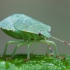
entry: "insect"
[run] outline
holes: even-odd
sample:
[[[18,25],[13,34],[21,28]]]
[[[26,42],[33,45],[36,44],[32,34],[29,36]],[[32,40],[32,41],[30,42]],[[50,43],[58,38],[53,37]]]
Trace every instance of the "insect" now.
[[[8,35],[19,40],[15,41],[11,41],[7,42],[3,53],[3,56],[6,55],[8,45],[11,44],[17,43],[18,44],[15,48],[11,56],[12,57],[13,57],[18,47],[26,45],[28,45],[27,54],[27,59],[30,59],[30,50],[29,50],[31,45],[35,42],[41,42],[45,43],[49,45],[52,44],[50,45],[54,45],[55,49],[55,55],[58,56],[57,48],[56,44],[52,41],[49,41],[49,39],[50,37],[60,41],[69,45],[70,45],[68,42],[58,39],[52,36],[51,37],[50,30],[51,32],[51,27],[48,25],[44,24],[41,22],[31,18],[32,17],[29,17],[23,14],[14,14],[10,16],[0,22],[0,29],[1,29]],[[51,50],[51,49],[52,48],[48,49]]]

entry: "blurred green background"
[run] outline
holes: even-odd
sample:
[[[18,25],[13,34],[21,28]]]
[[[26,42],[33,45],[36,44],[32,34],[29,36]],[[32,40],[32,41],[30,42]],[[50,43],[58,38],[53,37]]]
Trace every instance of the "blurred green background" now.
[[[0,0],[0,21],[1,21],[5,18],[13,14],[18,13],[19,15],[19,13],[28,15],[29,16],[46,24],[50,25],[52,29],[51,34],[53,36],[66,41],[70,42],[70,0]],[[11,37],[7,35],[2,31],[0,29],[0,52],[2,55],[5,45],[5,43],[10,40],[16,40]],[[64,44],[58,41],[54,40],[50,38],[50,40],[52,40],[57,44],[59,55],[60,53],[63,54],[70,54],[70,46]],[[41,45],[40,43],[35,53],[45,54],[47,45],[42,43]],[[20,47],[17,51],[16,53],[26,53],[27,47]],[[16,45],[9,45],[8,50],[7,54],[8,53],[12,53],[13,50]],[[33,49],[32,45],[31,47],[31,51]],[[33,46],[34,46],[37,44],[35,43]],[[51,47],[53,47],[52,45]]]

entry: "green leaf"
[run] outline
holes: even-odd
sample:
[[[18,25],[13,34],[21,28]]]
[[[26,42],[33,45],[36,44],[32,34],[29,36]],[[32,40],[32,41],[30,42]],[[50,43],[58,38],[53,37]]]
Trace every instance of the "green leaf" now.
[[[53,56],[43,55],[36,55],[38,54],[34,55],[31,55],[31,59],[28,61],[24,62],[24,60],[25,60],[27,55],[25,53],[24,55],[20,54],[19,55],[15,55],[13,58],[13,59],[6,60],[4,59],[9,57],[11,56],[7,56],[0,58],[0,70],[69,70],[70,68],[70,56],[65,56],[65,59],[61,58],[57,58]]]

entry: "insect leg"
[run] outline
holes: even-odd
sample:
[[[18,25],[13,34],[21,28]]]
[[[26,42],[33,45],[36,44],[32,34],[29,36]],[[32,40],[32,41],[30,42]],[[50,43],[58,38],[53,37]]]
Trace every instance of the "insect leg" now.
[[[50,48],[50,44],[48,44],[47,51],[49,53],[53,55],[53,52],[51,46]],[[47,54],[47,53],[46,52],[46,54]]]
[[[28,44],[30,42],[21,42],[23,43],[19,43],[15,48],[13,52],[11,57],[13,57],[17,49],[21,46]]]
[[[35,52],[38,46],[38,43],[36,43],[36,44],[32,51],[32,54]]]
[[[55,55],[58,56],[58,53],[56,43],[52,42],[54,41],[45,40],[41,40],[41,42],[47,43],[48,45],[52,44],[50,45],[54,45],[55,49]]]
[[[8,43],[7,41],[3,54],[3,56],[6,55],[7,48],[9,44],[19,43],[23,41],[9,41]]]
[[[54,45],[55,49],[55,55],[58,56],[58,53],[56,43],[55,43],[52,41],[47,40],[47,44],[49,44]]]
[[[27,52],[27,59],[30,59],[30,46],[35,42],[30,41],[32,42],[29,42]]]
[[[33,48],[32,53],[33,54],[36,50],[38,46],[38,43],[35,44],[37,45]],[[38,35],[33,35],[34,41],[35,42],[37,42]]]

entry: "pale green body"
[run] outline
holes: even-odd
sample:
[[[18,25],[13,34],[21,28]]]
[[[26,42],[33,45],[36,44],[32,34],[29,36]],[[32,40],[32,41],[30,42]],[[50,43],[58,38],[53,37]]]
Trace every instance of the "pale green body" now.
[[[27,55],[28,60],[30,58],[30,54],[29,49],[30,45],[34,43],[35,42],[43,42],[49,44],[47,45],[52,44],[55,46],[55,51],[57,56],[57,51],[56,44],[53,42],[48,40],[48,38],[52,37],[51,36],[49,32],[51,31],[51,27],[42,23],[43,22],[38,21],[27,16],[23,14],[15,14],[11,16],[10,16],[2,21],[0,23],[0,27],[5,33],[14,38],[19,39],[21,40],[15,41],[10,41],[6,43],[6,45],[3,55],[7,54],[6,53],[7,47],[9,43],[18,43],[18,44],[15,49],[13,53],[12,52],[12,56],[13,56],[15,52],[18,47],[23,45],[28,44]]]

